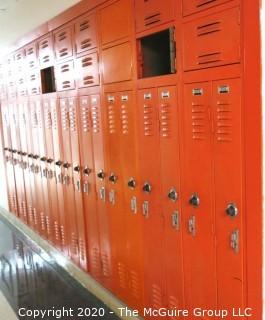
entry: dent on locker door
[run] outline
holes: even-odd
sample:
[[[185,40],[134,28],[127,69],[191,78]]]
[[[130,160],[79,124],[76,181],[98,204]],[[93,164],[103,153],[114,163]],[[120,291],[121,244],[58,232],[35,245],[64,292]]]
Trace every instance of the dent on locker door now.
[[[184,280],[186,303],[187,308],[191,310],[195,307],[204,307],[214,308],[216,304],[215,244],[213,229],[214,220],[213,215],[212,172],[212,149],[210,102],[211,86],[209,82],[196,83],[184,85],[183,126],[183,132],[184,150],[182,166],[183,170],[183,234],[184,274]]]
[[[241,98],[241,79],[228,79],[213,82],[213,99],[214,121],[214,153],[215,167],[214,165],[215,185],[216,233],[217,241],[217,268],[218,290],[218,301],[219,307],[232,309],[234,307],[243,307],[243,285],[243,260],[244,240],[242,226],[244,211],[242,204],[243,181],[242,160],[242,121]]]

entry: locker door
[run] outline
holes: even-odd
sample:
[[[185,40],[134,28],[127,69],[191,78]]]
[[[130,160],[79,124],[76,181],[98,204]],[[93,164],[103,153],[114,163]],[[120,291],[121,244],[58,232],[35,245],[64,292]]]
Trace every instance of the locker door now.
[[[28,74],[27,82],[27,86],[28,94],[31,95],[35,95],[40,94],[41,91],[40,86],[41,86],[39,70],[37,69],[33,70]]]
[[[45,133],[45,124],[44,119],[43,104],[41,100],[38,100],[36,106],[36,112],[38,124],[38,132],[39,152],[40,176],[42,184],[43,192],[44,215],[44,218],[46,226],[47,235],[47,239],[51,242],[53,241],[53,228],[51,216],[51,207],[49,190],[48,181],[48,174],[47,161],[46,163],[47,157],[47,149]]]
[[[38,67],[37,50],[36,43],[32,43],[25,48],[25,52],[26,66],[28,70],[34,69]]]
[[[219,307],[231,310],[234,307],[243,307],[244,303],[243,286],[243,258],[244,242],[242,225],[242,221],[245,213],[242,204],[243,176],[242,169],[242,122],[241,99],[241,86],[240,79],[231,79],[222,81],[215,81],[213,84],[213,105],[215,129],[214,140],[214,150],[215,164],[214,168],[215,178],[215,199],[216,221],[217,257],[218,304]]]
[[[90,274],[99,280],[101,276],[101,269],[99,236],[99,226],[97,206],[96,187],[93,151],[92,138],[92,129],[91,106],[98,106],[99,98],[96,94],[95,96],[82,96],[79,100],[79,116],[80,151],[80,155],[82,178],[82,187],[84,211],[86,223],[86,227],[88,258],[89,263],[88,265]],[[96,121],[94,127],[97,133],[98,131],[98,125]]]
[[[99,95],[92,95],[90,99],[91,114],[92,128],[92,142],[94,154],[94,168],[96,176],[96,183],[97,207],[98,219],[99,223],[100,251],[102,268],[102,272],[100,281],[104,284],[104,286],[110,289],[112,286],[112,263],[111,256],[112,256],[111,249],[112,251],[110,240],[110,218],[107,213],[106,202],[106,171],[105,173],[106,160],[104,157],[104,153],[106,140],[104,135],[103,126],[104,126],[103,119],[102,103]]]
[[[97,32],[96,19],[96,15],[94,14],[89,14],[91,15],[82,16],[75,24],[75,37],[76,51],[78,54],[97,47],[97,37],[96,30]]]
[[[139,309],[143,307],[143,280],[142,231],[142,220],[140,206],[140,202],[138,164],[138,159],[136,133],[136,114],[137,110],[135,107],[136,98],[133,92],[129,91],[119,93],[117,97],[118,98],[121,123],[121,133],[120,137],[121,141],[121,158],[123,182],[124,194],[124,207],[126,238],[126,245],[127,255],[126,259],[128,291],[126,299],[127,304],[135,308]]]
[[[31,208],[29,208],[29,222],[31,227],[37,231],[38,229],[39,222],[37,212],[37,201],[35,183],[34,171],[32,166],[34,166],[34,162],[33,158],[34,152],[32,135],[31,118],[31,114],[30,103],[28,100],[24,105],[24,113],[26,126],[26,130],[27,148],[28,148],[27,155],[28,169],[27,167],[28,173],[28,178],[30,186],[31,194]]]
[[[6,175],[8,192],[8,196],[9,210],[16,215],[18,215],[17,201],[16,190],[15,176],[14,173],[13,162],[12,149],[11,132],[10,121],[8,109],[8,104],[6,103],[2,103],[1,108],[2,117],[3,137],[3,141],[4,153],[6,168]]]
[[[205,10],[217,5],[223,4],[223,3],[231,1],[232,0],[182,0],[183,6],[183,16],[185,16]]]
[[[69,254],[69,240],[70,236],[66,232],[67,228],[66,227],[66,217],[64,196],[63,175],[63,157],[64,159],[63,151],[62,138],[62,134],[61,127],[62,129],[60,114],[60,109],[59,102],[57,98],[51,98],[50,101],[51,114],[52,126],[53,148],[54,152],[55,172],[57,185],[58,209],[59,217],[59,231],[60,235],[61,247],[63,252],[67,257]]]
[[[54,59],[53,46],[53,42],[51,34],[47,35],[49,36],[46,36],[40,40],[39,40],[37,44],[39,56],[39,61],[40,67],[41,69],[49,67],[53,65]]]
[[[210,103],[211,87],[209,83],[204,82],[202,83],[186,84],[184,87],[184,106],[183,110],[184,114],[183,124],[184,134],[183,138],[184,144],[183,167],[183,194],[182,198],[183,218],[183,243],[184,265],[184,279],[186,307],[191,310],[195,307],[212,308],[216,308],[216,286],[214,224],[213,211],[212,176],[213,165],[212,160],[212,149],[210,117],[211,108]]]
[[[50,206],[50,224],[52,231],[52,239],[53,243],[56,247],[60,249],[61,241],[59,226],[59,213],[57,191],[55,169],[54,153],[53,148],[53,135],[51,110],[50,103],[49,99],[44,99],[43,103],[44,121],[45,134],[46,144],[46,176]]]
[[[73,169],[71,148],[70,139],[70,131],[69,108],[68,99],[60,99],[60,112],[62,131],[62,135],[63,155],[64,155],[62,167],[63,166],[62,178],[64,189],[64,205],[66,221],[66,228],[67,237],[69,240],[69,249],[71,258],[78,266],[80,261],[79,258],[78,233],[76,216],[75,203],[75,198],[73,180]]]
[[[59,64],[56,67],[56,78],[57,90],[60,91],[68,90],[76,88],[75,87],[75,83],[74,68],[74,64],[72,60],[67,62]]]
[[[81,268],[87,271],[88,269],[87,252],[86,229],[86,223],[84,214],[84,210],[82,192],[81,168],[80,159],[79,149],[79,145],[78,126],[79,128],[78,118],[77,103],[76,98],[69,98],[68,102],[69,104],[69,114],[70,136],[71,151],[72,157],[73,171],[74,194],[75,200],[75,206],[76,218],[78,234],[78,242],[79,248],[80,264]]]
[[[55,55],[57,60],[64,59],[72,57],[73,53],[72,36],[72,27],[68,27],[64,28],[54,33],[54,39]]]
[[[125,298],[127,289],[125,257],[126,253],[126,237],[124,228],[125,224],[125,218],[123,210],[123,178],[121,169],[122,165],[121,160],[120,134],[121,126],[120,128],[119,102],[117,94],[105,94],[106,110],[105,108],[106,116],[106,142],[107,150],[106,148],[107,166],[107,192],[108,213],[110,220],[111,243],[112,251],[113,271],[112,275],[113,279],[113,290],[120,297]]]
[[[141,200],[140,209],[143,216],[143,246],[144,268],[144,277],[145,281],[144,293],[145,307],[161,308],[165,306],[164,296],[165,294],[165,277],[163,265],[164,240],[164,220],[161,207],[160,170],[160,155],[158,109],[157,104],[158,100],[157,95],[157,89],[146,89],[138,91],[139,125],[139,141],[140,177],[139,186],[141,190]]]
[[[37,230],[43,237],[47,238],[46,227],[46,223],[44,213],[44,204],[43,191],[41,171],[40,162],[40,156],[39,141],[38,137],[39,133],[38,123],[37,110],[37,106],[40,102],[39,98],[31,101],[30,104],[31,119],[32,139],[33,153],[31,170],[34,174],[35,184],[35,189],[36,205],[38,221],[38,225]]]
[[[77,86],[80,88],[92,86],[99,85],[99,74],[98,61],[98,57],[97,53],[93,53],[77,59],[75,61],[75,65],[77,77]]]
[[[24,180],[25,195],[26,199],[27,211],[28,215],[26,220],[24,221],[27,222],[31,225],[33,224],[33,207],[31,193],[30,177],[29,173],[28,164],[28,150],[27,131],[26,116],[28,100],[22,100],[19,104],[19,131],[21,143],[21,165],[20,165],[22,172]]]
[[[10,105],[11,109],[12,117],[12,143],[14,147],[13,152],[14,161],[15,175],[16,182],[17,188],[17,194],[18,204],[19,216],[25,223],[27,220],[27,214],[26,199],[24,183],[24,179],[23,170],[21,166],[22,162],[21,149],[20,130],[19,115],[20,109],[20,105],[15,102]]]
[[[174,308],[181,309],[184,307],[183,294],[183,274],[181,228],[181,208],[180,203],[181,199],[180,186],[179,133],[179,114],[175,87],[158,88],[159,113],[160,133],[161,167],[161,173],[162,203],[165,220],[165,260],[167,299],[167,306],[170,310]]]

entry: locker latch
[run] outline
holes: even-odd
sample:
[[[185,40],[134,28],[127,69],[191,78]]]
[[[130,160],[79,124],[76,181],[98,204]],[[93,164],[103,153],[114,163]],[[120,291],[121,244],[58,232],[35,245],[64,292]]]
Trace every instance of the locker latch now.
[[[231,248],[237,253],[239,250],[239,230],[235,230],[231,233],[230,244]]]
[[[145,193],[151,193],[152,187],[150,183],[149,182],[145,182],[142,189]]]
[[[117,177],[114,173],[111,173],[109,177],[109,181],[113,183],[114,185],[116,183],[118,178]]]
[[[144,201],[142,207],[142,212],[144,217],[147,218],[148,218],[149,214],[149,201]]]
[[[195,216],[191,216],[188,222],[188,230],[191,235],[194,236],[196,235],[196,220]]]
[[[89,185],[88,182],[84,182],[83,185],[83,191],[84,193],[88,193],[89,189]]]
[[[65,185],[69,185],[70,181],[70,177],[68,175],[64,175],[63,178],[63,184]]]
[[[198,207],[200,203],[200,199],[197,193],[193,193],[190,198],[189,201],[190,204],[194,207]]]
[[[78,180],[76,182],[76,188],[78,192],[81,192],[81,182],[82,181]]]
[[[228,214],[231,217],[236,217],[238,214],[238,209],[235,203],[229,203],[226,209],[227,216]]]
[[[135,189],[136,185],[136,182],[134,178],[131,178],[129,179],[127,184],[129,188],[134,189]]]
[[[171,188],[168,193],[168,198],[174,202],[178,199],[178,195],[175,188]]]
[[[109,201],[113,206],[115,203],[115,190],[110,190],[109,195]]]
[[[179,229],[179,214],[178,210],[177,210],[173,212],[172,217],[172,227],[178,231]]]
[[[105,194],[106,192],[104,187],[101,187],[99,190],[99,196],[102,201],[105,202]]]
[[[131,210],[135,215],[137,212],[137,199],[134,195],[131,199],[130,204],[131,202]]]

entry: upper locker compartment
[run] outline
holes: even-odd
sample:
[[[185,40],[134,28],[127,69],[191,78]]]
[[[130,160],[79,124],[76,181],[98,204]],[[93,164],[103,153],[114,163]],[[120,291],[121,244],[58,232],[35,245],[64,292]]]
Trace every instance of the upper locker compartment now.
[[[96,15],[94,14],[89,14],[91,15],[87,15],[83,16],[76,21],[74,25],[75,31],[75,38],[76,54],[80,54],[87,51],[88,50],[95,49],[97,46],[97,32],[96,19]]]
[[[108,43],[128,37],[130,35],[132,26],[131,21],[132,17],[131,16],[131,0],[120,0],[115,2],[100,10],[99,15],[100,28],[101,42],[103,45]]]
[[[30,70],[37,68],[38,64],[37,55],[37,50],[36,43],[32,43],[25,48],[26,66],[27,69]]]
[[[76,72],[77,84],[79,88],[91,86],[99,85],[99,75],[98,62],[98,58],[97,53],[93,53],[76,59],[75,64]]]
[[[73,55],[72,33],[72,28],[73,27],[70,26],[62,28],[54,33],[54,39],[55,55],[57,60],[63,60],[61,59],[71,58]]]
[[[184,39],[184,52],[183,56],[184,62],[184,71],[211,67],[237,63],[240,61],[240,13],[239,8],[233,8],[228,10],[187,23],[184,26],[184,31],[183,35]]]
[[[26,74],[25,61],[25,53],[24,49],[22,49],[20,50],[14,54],[15,68],[14,73],[15,71],[15,77],[16,81],[17,91],[18,96],[26,96],[27,94],[27,88],[26,79],[25,72]]]
[[[46,68],[52,66],[54,61],[53,49],[53,45],[52,36],[50,35],[45,36],[45,37],[38,41],[37,45],[39,53],[39,59],[40,67],[41,69]]]
[[[233,0],[182,0],[183,6],[183,16],[185,16],[202,11],[224,3],[232,1]]]
[[[163,0],[165,1],[157,0],[135,0],[136,23],[136,29],[138,32],[161,24],[173,20],[175,15],[174,4],[175,1],[171,0]]]

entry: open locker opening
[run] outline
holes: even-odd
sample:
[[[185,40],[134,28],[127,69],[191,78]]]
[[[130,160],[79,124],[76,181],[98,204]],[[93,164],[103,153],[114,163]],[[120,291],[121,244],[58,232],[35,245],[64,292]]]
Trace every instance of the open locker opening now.
[[[54,67],[49,67],[44,69],[43,69],[39,72],[41,72],[41,82],[42,92],[43,94],[48,93],[56,92],[55,78]]]

